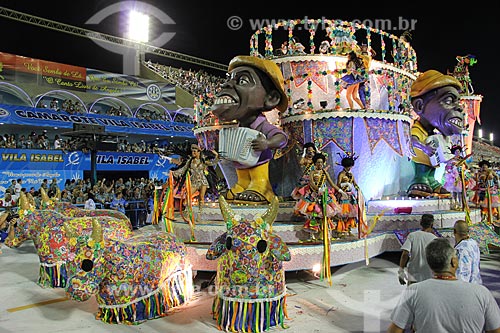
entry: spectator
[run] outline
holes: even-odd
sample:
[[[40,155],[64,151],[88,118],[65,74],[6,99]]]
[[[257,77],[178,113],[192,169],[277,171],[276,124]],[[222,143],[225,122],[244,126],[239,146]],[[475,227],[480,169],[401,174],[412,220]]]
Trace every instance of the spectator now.
[[[427,279],[432,278],[432,273],[425,259],[425,247],[436,237],[432,232],[434,217],[432,214],[423,214],[420,221],[421,229],[410,233],[401,248],[402,252],[400,260],[400,265],[398,273],[399,281],[402,285],[408,283],[408,286],[413,283],[422,281]],[[407,276],[404,270],[407,265],[408,274]]]
[[[15,187],[17,184],[16,179],[12,179],[11,182],[11,183],[7,189],[13,196],[15,193]]]
[[[59,188],[58,183],[57,177],[56,179],[55,176],[52,180],[52,181],[49,187],[49,191],[52,191],[53,193],[57,193]]]
[[[123,197],[123,193],[121,192],[117,192],[115,198],[111,201],[110,208],[116,210],[117,210],[125,214],[125,208],[128,207],[128,203]]]
[[[14,192],[13,199],[17,201],[19,199],[21,190],[22,188],[22,179],[18,177],[17,182],[14,187]]]
[[[70,194],[69,196],[70,192],[66,190],[63,190],[61,196],[61,202],[66,202],[71,203],[72,201]]]
[[[455,249],[457,250],[458,262],[458,267],[456,273],[457,278],[466,282],[482,284],[482,279],[480,273],[480,251],[478,243],[473,239],[470,238],[467,222],[463,220],[457,220],[454,225]]]
[[[88,199],[85,202],[84,209],[90,210],[94,210],[96,209],[96,205],[93,199],[94,199],[94,196],[91,191],[87,192]]]
[[[62,141],[59,136],[59,135],[56,134],[54,140],[54,149],[58,150],[62,149]]]
[[[391,333],[403,333],[405,328],[412,327],[415,332],[475,332],[500,333],[500,309],[492,294],[486,287],[473,283],[467,283],[456,278],[456,271],[458,267],[458,259],[455,251],[447,239],[439,238],[431,241],[425,249],[427,262],[434,274],[434,278],[414,284],[405,289],[390,316],[392,323],[386,332]]]
[[[0,200],[0,207],[2,207],[6,209],[7,210],[11,210],[11,208],[16,206],[16,202],[10,192],[6,192],[4,197],[3,200]]]
[[[48,180],[47,179],[43,179],[42,183],[41,184],[40,188],[43,188],[44,189],[47,194],[49,190],[48,184]]]
[[[26,149],[27,148],[26,144],[26,140],[25,135],[21,135],[19,140],[18,143],[18,147],[22,149]]]
[[[154,211],[154,194],[150,192],[149,191],[146,195],[146,207],[147,211],[146,224],[151,224],[152,222],[153,215]]]

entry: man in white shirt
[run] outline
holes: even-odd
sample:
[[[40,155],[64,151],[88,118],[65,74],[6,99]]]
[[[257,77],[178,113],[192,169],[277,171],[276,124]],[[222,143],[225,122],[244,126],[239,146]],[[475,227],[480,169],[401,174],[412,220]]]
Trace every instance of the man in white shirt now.
[[[390,316],[392,323],[386,332],[391,333],[403,333],[405,328],[411,328],[416,332],[473,332],[500,333],[500,309],[491,292],[483,285],[463,281],[456,278],[456,271],[458,267],[458,259],[455,250],[446,238],[436,238],[428,244],[425,250],[427,263],[434,273],[433,278],[414,284],[405,289]]]
[[[16,180],[18,181],[17,182],[14,187],[14,192],[13,199],[17,201],[19,199],[22,188],[22,179],[20,178]]]
[[[402,252],[400,260],[400,267],[398,273],[399,282],[403,285],[407,283],[410,285],[413,283],[422,281],[432,277],[432,272],[427,263],[425,256],[425,248],[430,242],[436,238],[432,229],[434,220],[434,216],[431,214],[423,214],[420,221],[421,230],[410,233],[401,248]],[[406,275],[405,268],[407,265],[408,275]]]
[[[90,192],[88,192],[88,198],[85,202],[84,209],[89,210],[94,210],[96,209],[96,205],[93,199],[94,199],[94,195]]]

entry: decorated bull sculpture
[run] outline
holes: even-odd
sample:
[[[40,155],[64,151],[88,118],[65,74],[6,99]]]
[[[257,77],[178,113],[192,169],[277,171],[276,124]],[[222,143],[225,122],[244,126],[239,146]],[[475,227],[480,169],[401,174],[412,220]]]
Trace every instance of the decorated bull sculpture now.
[[[272,233],[272,226],[278,210],[278,199],[274,197],[265,213],[261,217],[257,216],[253,221],[243,220],[235,214],[222,195],[219,199],[220,208],[227,227],[227,232],[218,237],[212,244],[206,254],[206,258],[210,260],[218,259],[216,282],[217,293],[212,306],[213,318],[217,321],[218,329],[236,332],[261,332],[278,325],[285,327],[284,320],[286,316],[286,297],[285,274],[282,262],[292,259],[288,248],[278,235]]]
[[[26,197],[21,193],[19,215],[10,221],[11,227],[9,235],[5,240],[5,245],[12,247],[17,247],[27,240],[31,239],[39,256],[40,266],[38,284],[43,287],[65,287],[68,276],[75,272],[78,265],[74,260],[78,244],[71,242],[66,232],[65,224],[82,235],[90,235],[94,221],[100,224],[105,238],[122,239],[132,237],[132,228],[129,220],[119,219],[110,216],[82,217],[67,217],[53,210],[37,210],[31,211],[31,206],[27,204]]]
[[[95,294],[99,308],[95,318],[108,323],[138,324],[151,319],[166,316],[168,312],[190,300],[193,290],[191,265],[187,262],[185,245],[177,240],[174,234],[161,231],[151,231],[122,240],[110,239],[104,239],[100,225],[96,224],[91,236],[79,236],[75,231],[70,241],[80,243],[76,261],[81,263],[80,269],[69,280],[66,290],[67,294],[72,300],[85,301]]]

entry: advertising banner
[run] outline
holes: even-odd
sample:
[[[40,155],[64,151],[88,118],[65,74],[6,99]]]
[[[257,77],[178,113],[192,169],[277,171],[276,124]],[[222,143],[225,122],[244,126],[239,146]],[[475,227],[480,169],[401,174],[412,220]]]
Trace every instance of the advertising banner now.
[[[188,138],[195,138],[193,131],[194,125],[185,123],[159,121],[157,120],[146,120],[135,118],[127,118],[96,114],[70,114],[50,109],[0,104],[0,122],[4,124],[13,124],[18,125],[54,127],[73,129],[73,124],[84,124],[105,126],[106,132],[111,133],[141,134],[155,136],[174,136]]]

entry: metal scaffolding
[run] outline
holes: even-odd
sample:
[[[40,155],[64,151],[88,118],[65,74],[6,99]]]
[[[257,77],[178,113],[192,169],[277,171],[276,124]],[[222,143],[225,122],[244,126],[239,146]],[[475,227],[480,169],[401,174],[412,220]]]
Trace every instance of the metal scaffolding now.
[[[227,65],[222,64],[180,53],[164,49],[143,43],[90,30],[81,28],[47,19],[24,13],[3,7],[0,7],[0,17],[2,17],[37,26],[85,38],[89,38],[93,40],[100,41],[116,45],[138,49],[142,51],[164,57],[198,65],[199,66],[220,70],[226,73],[227,69]]]

